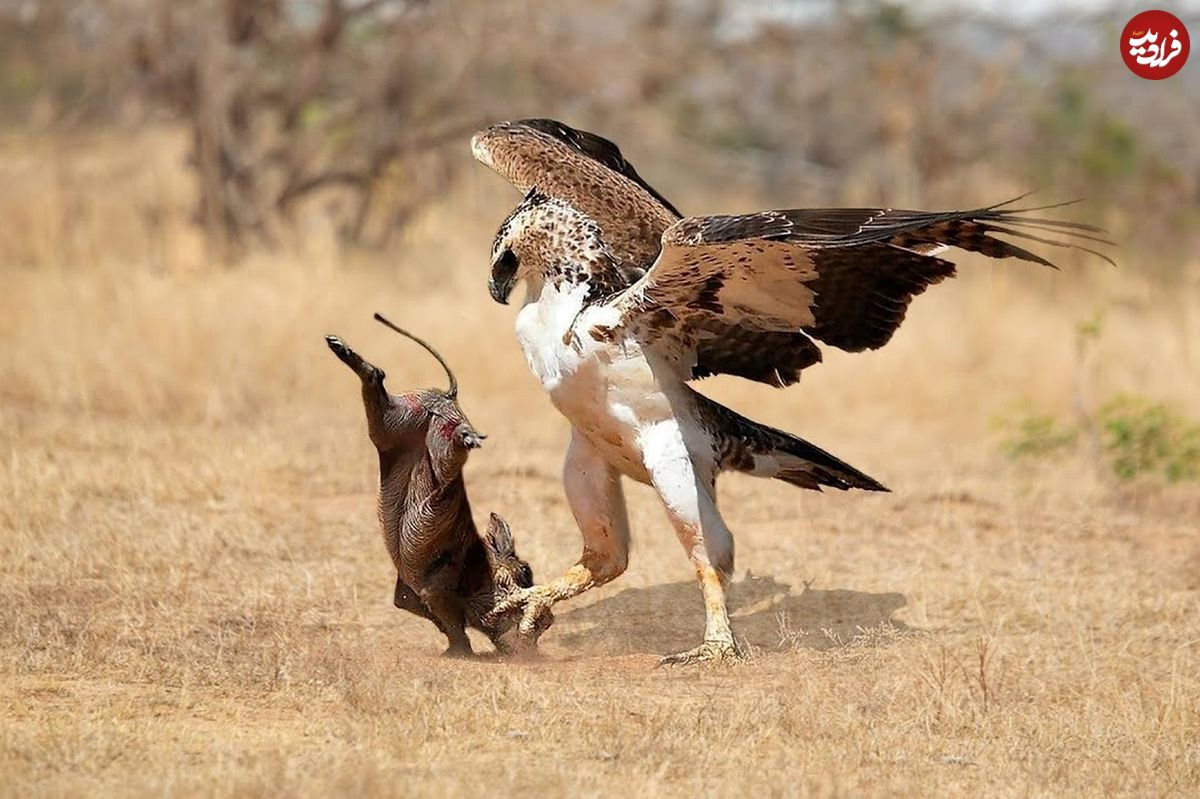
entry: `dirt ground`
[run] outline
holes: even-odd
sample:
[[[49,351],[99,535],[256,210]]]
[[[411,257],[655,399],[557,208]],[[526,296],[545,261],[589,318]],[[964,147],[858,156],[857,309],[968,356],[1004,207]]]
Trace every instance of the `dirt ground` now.
[[[37,159],[0,157],[10,183],[29,192],[6,209],[0,341],[0,794],[459,795],[466,793],[885,795],[1197,795],[1200,780],[1200,486],[1112,482],[1083,453],[1018,464],[1001,454],[993,421],[1020,400],[1069,416],[1083,369],[1093,396],[1134,389],[1200,414],[1199,305],[1194,287],[1168,294],[1148,287],[1135,269],[1081,264],[1060,272],[961,258],[963,277],[916,300],[905,327],[885,351],[854,356],[834,354],[786,392],[722,379],[701,388],[748,415],[799,433],[891,486],[891,495],[815,493],[739,476],[722,479],[721,504],[738,542],[733,623],[753,655],[744,666],[657,670],[657,656],[698,643],[704,612],[688,563],[650,491],[627,484],[635,546],[629,571],[612,584],[561,606],[536,662],[445,661],[433,626],[390,607],[393,576],[374,520],[375,465],[353,379],[325,348],[321,335],[333,331],[386,369],[393,389],[439,384],[437,364],[369,319],[379,309],[435,342],[458,371],[465,410],[490,439],[468,465],[475,514],[504,513],[539,580],[554,577],[577,557],[580,543],[559,482],[567,429],[524,366],[512,333],[513,309],[492,304],[484,287],[490,230],[516,198],[485,178],[428,215],[387,265],[341,261],[320,246],[209,269],[182,228],[148,235],[119,209],[79,215],[54,190],[37,191]],[[1108,313],[1093,360],[1080,367],[1073,331],[1099,307]],[[128,192],[170,191],[176,177],[154,173]]]

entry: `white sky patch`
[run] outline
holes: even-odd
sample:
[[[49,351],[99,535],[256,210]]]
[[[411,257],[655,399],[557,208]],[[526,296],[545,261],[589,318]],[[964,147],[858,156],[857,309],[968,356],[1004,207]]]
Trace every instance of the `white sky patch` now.
[[[1122,24],[1130,17],[1144,9],[1161,7],[1179,16],[1200,14],[1200,0],[1173,0],[1167,3],[1142,2],[1138,3],[1097,0],[910,0],[895,3],[917,20],[924,16],[941,14],[958,10],[999,17],[1019,22],[1030,22],[1042,17],[1060,17],[1066,15],[1096,16],[1111,14],[1115,24]],[[764,23],[799,25],[823,18],[833,18],[839,14],[838,3],[833,0],[738,0],[729,6],[729,33],[734,37],[748,33],[757,26]]]

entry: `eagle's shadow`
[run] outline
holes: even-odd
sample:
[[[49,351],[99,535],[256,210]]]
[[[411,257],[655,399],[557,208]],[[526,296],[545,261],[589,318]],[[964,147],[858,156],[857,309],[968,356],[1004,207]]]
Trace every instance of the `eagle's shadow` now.
[[[769,576],[747,575],[731,584],[728,599],[735,635],[756,649],[769,652],[789,651],[797,648],[828,649],[856,643],[876,644],[915,630],[892,615],[908,603],[901,593],[873,593],[841,589],[819,590],[805,586],[799,592]],[[698,585],[693,580],[640,588],[632,588],[559,615],[552,633],[555,643],[580,655],[618,655],[680,651],[696,645],[703,638],[703,603]]]

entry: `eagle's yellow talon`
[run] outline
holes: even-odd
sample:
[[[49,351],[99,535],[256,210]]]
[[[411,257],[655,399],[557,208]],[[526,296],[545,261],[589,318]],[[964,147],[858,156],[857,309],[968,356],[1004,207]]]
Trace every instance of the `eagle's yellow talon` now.
[[[521,618],[518,624],[518,633],[524,638],[536,638],[553,623],[553,615],[551,609],[557,598],[553,591],[543,585],[518,589],[497,603],[489,614],[489,619],[495,620],[509,613],[521,611]]]
[[[744,651],[733,641],[707,640],[693,649],[664,656],[658,663],[659,667],[666,666],[689,665],[701,663],[728,663],[744,661],[748,658]]]

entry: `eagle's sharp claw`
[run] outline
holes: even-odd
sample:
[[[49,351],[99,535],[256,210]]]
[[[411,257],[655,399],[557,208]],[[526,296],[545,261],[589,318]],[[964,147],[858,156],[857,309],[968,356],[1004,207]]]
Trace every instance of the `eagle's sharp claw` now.
[[[693,649],[664,656],[659,661],[658,666],[671,666],[688,665],[706,662],[739,662],[747,659],[745,652],[735,643],[731,641],[707,640]]]
[[[527,601],[527,596],[531,589],[521,588],[517,588],[509,594],[495,603],[492,609],[487,615],[493,619],[499,617],[523,607]]]
[[[502,616],[520,610],[521,616],[517,626],[517,632],[522,638],[535,641],[553,622],[552,606],[556,600],[554,593],[543,586],[517,589],[496,603],[489,615],[490,619],[497,620]]]

